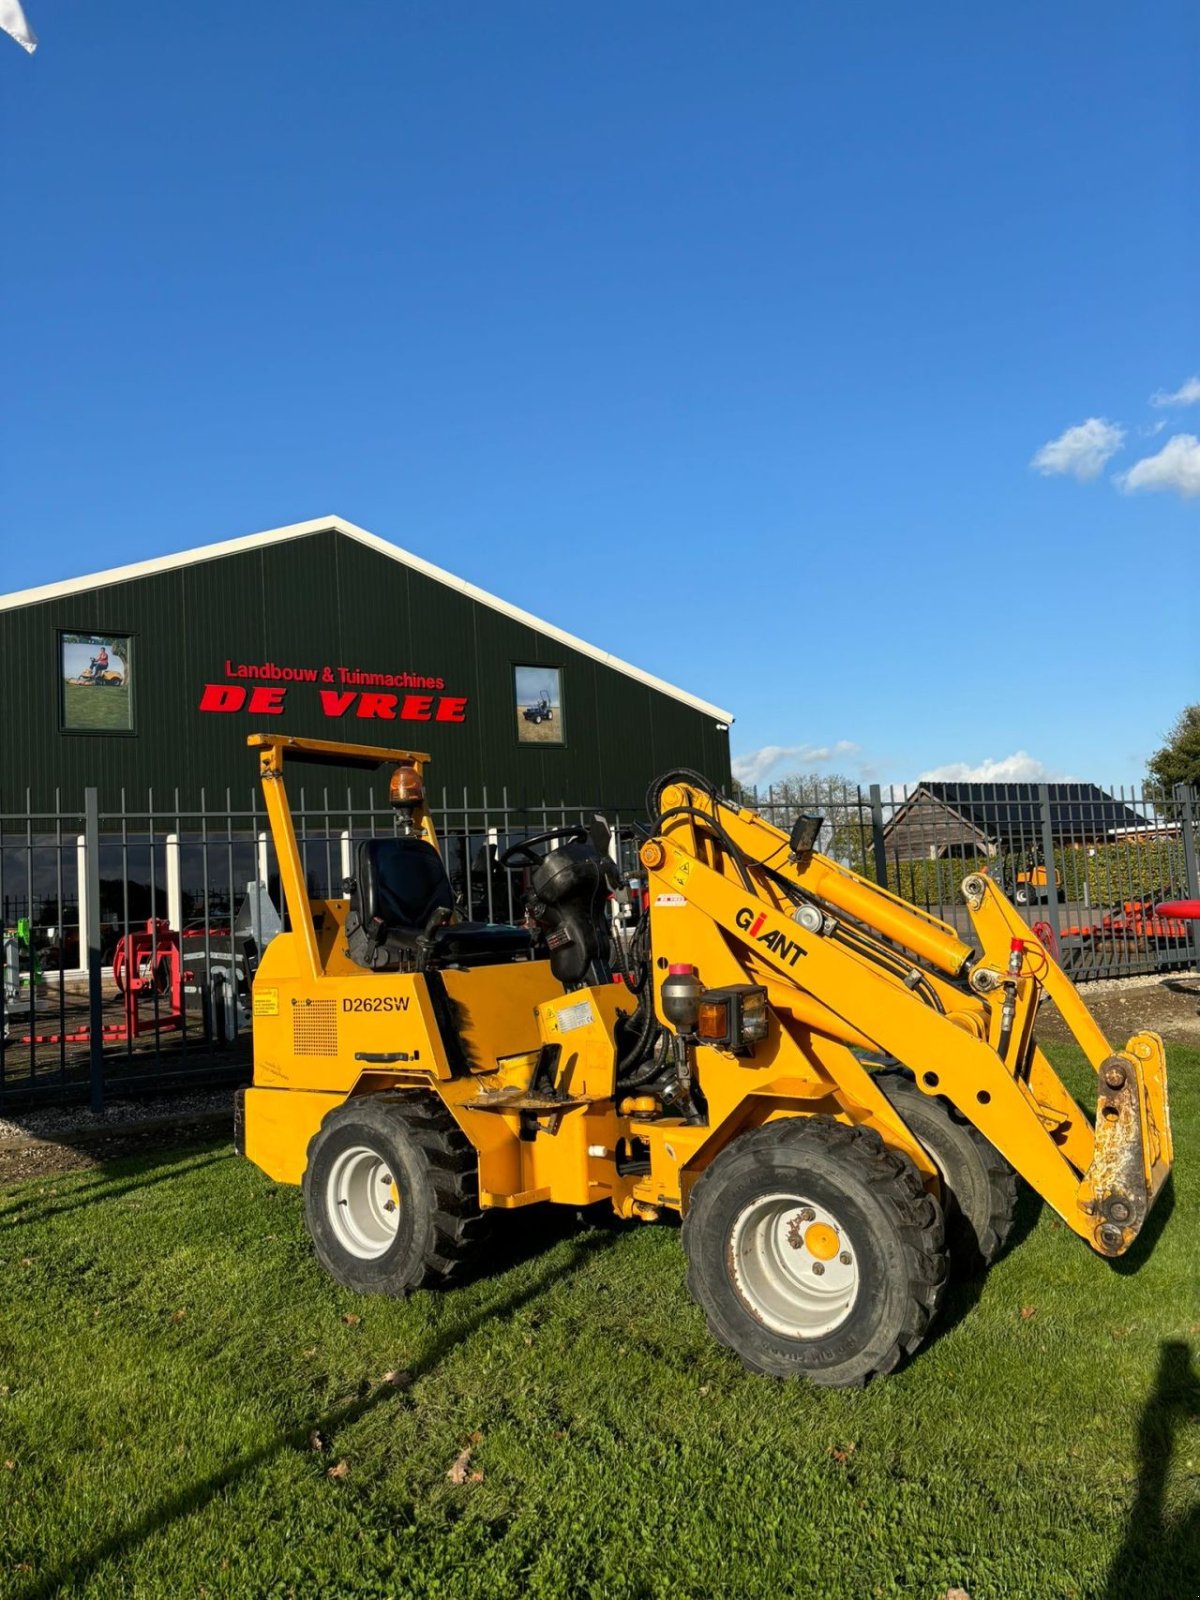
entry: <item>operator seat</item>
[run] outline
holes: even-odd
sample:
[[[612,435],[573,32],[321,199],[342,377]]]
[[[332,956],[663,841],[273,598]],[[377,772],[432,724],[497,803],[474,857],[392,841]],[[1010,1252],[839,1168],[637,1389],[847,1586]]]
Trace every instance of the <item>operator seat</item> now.
[[[484,966],[530,956],[533,938],[528,929],[475,922],[449,923],[456,899],[440,854],[429,842],[416,836],[361,840],[356,851],[356,874],[348,886],[350,903],[346,925],[349,954],[358,965],[374,970],[415,970],[448,965]]]

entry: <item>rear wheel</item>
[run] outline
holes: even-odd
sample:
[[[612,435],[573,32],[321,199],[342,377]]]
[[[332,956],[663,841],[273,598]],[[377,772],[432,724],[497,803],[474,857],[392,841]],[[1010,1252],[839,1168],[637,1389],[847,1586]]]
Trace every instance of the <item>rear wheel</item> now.
[[[472,1147],[439,1100],[421,1091],[351,1099],[327,1117],[309,1145],[303,1188],[306,1222],[318,1260],[338,1283],[357,1291],[402,1296],[417,1288],[444,1283],[465,1266],[481,1241],[486,1222],[478,1203],[477,1161]]]
[[[942,1178],[946,1241],[952,1268],[961,1275],[981,1271],[998,1257],[1013,1228],[1018,1195],[1018,1177],[1006,1160],[974,1125],[944,1097],[924,1095],[906,1069],[898,1067],[884,1070],[876,1075],[878,1085],[934,1161]]]
[[[734,1351],[750,1371],[777,1377],[800,1375],[826,1386],[859,1385],[875,1374],[890,1372],[922,1342],[937,1305],[945,1275],[941,1213],[908,1156],[887,1149],[873,1129],[845,1126],[827,1118],[800,1117],[776,1121],[739,1137],[717,1156],[695,1185],[683,1227],[689,1291],[704,1312],[713,1337]]]

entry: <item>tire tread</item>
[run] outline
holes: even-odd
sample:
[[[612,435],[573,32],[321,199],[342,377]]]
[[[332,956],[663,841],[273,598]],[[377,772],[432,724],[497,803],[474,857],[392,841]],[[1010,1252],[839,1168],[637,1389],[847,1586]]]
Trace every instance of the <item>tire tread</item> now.
[[[782,1118],[738,1137],[737,1144],[750,1139],[763,1151],[808,1142],[857,1169],[858,1175],[892,1212],[905,1255],[908,1301],[903,1324],[894,1343],[854,1380],[824,1378],[819,1370],[806,1374],[814,1384],[861,1387],[873,1376],[889,1374],[922,1344],[939,1306],[947,1275],[940,1206],[925,1190],[917,1168],[904,1154],[888,1149],[875,1129],[841,1123],[821,1115]],[[716,1182],[720,1156],[706,1168],[694,1186],[682,1233],[688,1263],[686,1279],[689,1292],[698,1305],[705,1307],[698,1251],[690,1247],[689,1222],[706,1185]],[[705,1320],[713,1338],[730,1348],[730,1339],[706,1308]],[[747,1370],[774,1376],[744,1351],[734,1349]]]

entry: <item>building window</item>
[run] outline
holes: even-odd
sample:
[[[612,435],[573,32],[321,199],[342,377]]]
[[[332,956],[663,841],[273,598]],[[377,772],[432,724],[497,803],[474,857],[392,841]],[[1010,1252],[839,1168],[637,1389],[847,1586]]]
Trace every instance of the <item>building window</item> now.
[[[565,743],[561,678],[561,668],[517,665],[514,669],[517,730],[518,741],[524,744],[559,745]]]
[[[68,732],[127,733],[133,731],[132,672],[131,638],[128,634],[74,632],[64,631],[59,633],[59,669],[61,688],[62,728]]]

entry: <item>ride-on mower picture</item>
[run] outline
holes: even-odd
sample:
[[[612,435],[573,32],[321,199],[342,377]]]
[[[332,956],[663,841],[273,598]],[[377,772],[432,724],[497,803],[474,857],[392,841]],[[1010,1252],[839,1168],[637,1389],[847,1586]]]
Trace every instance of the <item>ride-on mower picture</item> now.
[[[64,680],[72,686],[95,686],[119,688],[124,686],[124,677],[121,672],[105,668],[93,661],[80,675]]]
[[[552,721],[554,714],[548,693],[543,690],[536,703],[523,707],[522,714],[524,720],[535,725]]]
[[[253,735],[291,929],[268,945],[253,983],[254,1084],[238,1098],[237,1147],[276,1182],[302,1185],[306,1223],[318,1260],[342,1286],[392,1296],[452,1282],[485,1255],[496,1218],[532,1205],[610,1206],[619,1217],[649,1223],[679,1213],[689,1289],[713,1335],[754,1372],[841,1387],[891,1372],[928,1337],[949,1275],[981,1273],[999,1256],[1013,1228],[1019,1183],[1028,1183],[1094,1252],[1115,1259],[1134,1243],[1173,1160],[1162,1040],[1145,1030],[1114,1050],[1063,973],[989,877],[972,873],[963,884],[974,940],[819,853],[820,817],[802,817],[785,833],[690,771],[671,772],[651,786],[640,858],[649,903],[619,973],[613,970],[606,905],[616,872],[602,840],[567,824],[508,847],[498,863],[529,869],[526,926],[461,921],[424,799],[425,754],[270,735]],[[310,899],[285,789],[288,768],[311,763],[389,773],[394,835],[360,841],[342,897]],[[1094,1128],[1036,1043],[1041,1001],[1051,999],[1098,1076]]]

